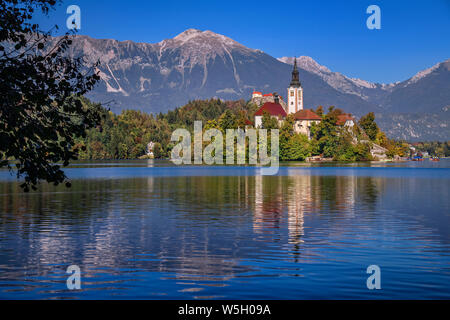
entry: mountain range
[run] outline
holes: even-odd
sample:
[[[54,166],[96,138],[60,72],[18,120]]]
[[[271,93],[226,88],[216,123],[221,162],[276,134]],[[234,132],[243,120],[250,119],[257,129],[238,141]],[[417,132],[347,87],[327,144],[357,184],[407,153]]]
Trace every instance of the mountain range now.
[[[173,38],[156,43],[140,43],[107,39],[96,39],[85,36],[76,36],[68,53],[75,57],[83,57],[88,65],[100,60],[99,68],[101,80],[93,92],[87,96],[97,102],[112,102],[108,105],[114,113],[126,109],[137,109],[153,113],[163,112],[183,105],[190,100],[216,98],[228,100],[249,99],[254,90],[266,93],[277,92],[284,97],[291,78],[293,57],[274,58],[260,50],[249,48],[225,36],[209,31],[190,29]],[[325,107],[333,105],[354,114],[358,117],[372,111],[376,113],[379,124],[391,137],[411,140],[448,140],[450,135],[450,59],[418,73],[408,80],[391,84],[379,84],[347,77],[341,73],[333,72],[310,57],[299,56],[298,63],[306,108],[315,108],[320,105]]]

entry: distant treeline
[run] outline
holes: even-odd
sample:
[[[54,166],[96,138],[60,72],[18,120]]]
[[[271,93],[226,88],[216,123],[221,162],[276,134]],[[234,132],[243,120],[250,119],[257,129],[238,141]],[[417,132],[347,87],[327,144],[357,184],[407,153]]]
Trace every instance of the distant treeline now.
[[[220,100],[212,99],[211,100],[193,101],[182,107],[166,113],[155,115],[133,110],[124,110],[121,114],[117,115],[103,108],[101,124],[97,128],[88,130],[85,138],[77,138],[76,148],[80,150],[79,159],[99,160],[110,159],[136,159],[146,155],[147,145],[151,142],[155,143],[153,150],[155,158],[168,158],[174,145],[170,140],[173,131],[179,128],[185,128],[191,131],[193,130],[194,121],[202,121],[206,123],[211,120],[218,119],[224,114],[231,115],[232,119],[239,115],[241,120],[256,111],[256,107],[242,100],[230,102],[224,102]],[[89,107],[99,107],[86,99],[82,101]],[[228,124],[221,122],[225,129],[235,124]]]
[[[443,142],[439,142],[435,141],[437,142],[423,142],[415,143],[412,145],[416,148],[417,152],[423,153],[427,152],[430,156],[445,157],[450,157],[450,141]]]
[[[155,158],[168,158],[174,145],[170,140],[173,131],[179,128],[185,128],[193,132],[194,121],[203,121],[204,130],[216,128],[225,133],[227,129],[245,128],[254,119],[254,115],[258,108],[253,102],[241,100],[237,101],[223,101],[215,99],[191,101],[184,106],[168,112],[155,115],[133,110],[126,110],[117,115],[102,107],[102,120],[100,125],[93,129],[89,129],[85,138],[76,138],[76,147],[79,151],[79,159],[99,160],[110,159],[134,159],[145,157],[147,152],[147,146],[150,142],[154,143],[153,153]],[[312,139],[308,139],[305,135],[294,133],[293,128],[294,119],[290,115],[280,128],[277,120],[265,114],[262,120],[263,127],[267,129],[280,129],[280,157],[281,161],[298,160],[304,160],[308,157],[320,155],[327,158],[332,158],[339,161],[350,161],[373,160],[370,151],[370,143],[376,143],[388,149],[388,156],[409,156],[409,145],[404,142],[395,141],[387,138],[377,125],[373,113],[369,113],[359,121],[359,125],[350,130],[337,126],[337,117],[343,112],[331,106],[326,114],[321,106],[315,112],[322,117],[322,122],[311,127]],[[99,107],[84,98],[83,103],[88,107]]]

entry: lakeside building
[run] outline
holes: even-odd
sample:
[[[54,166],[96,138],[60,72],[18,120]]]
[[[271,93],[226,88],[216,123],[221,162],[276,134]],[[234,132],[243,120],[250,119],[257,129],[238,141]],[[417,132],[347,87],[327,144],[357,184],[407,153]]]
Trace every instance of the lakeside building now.
[[[262,127],[262,122],[263,114],[266,112],[272,117],[277,119],[280,126],[284,120],[287,116],[287,114],[285,110],[282,106],[278,101],[274,101],[276,102],[267,102],[262,105],[257,111],[255,114],[255,127],[258,128]]]
[[[311,110],[300,110],[294,114],[295,123],[294,126],[294,132],[304,134],[310,137],[310,130],[313,123],[317,124],[321,122],[321,117]]]
[[[252,97],[252,102],[256,104],[260,107],[255,114],[254,125],[257,129],[262,127],[262,118],[265,112],[277,120],[280,126],[288,115],[293,115],[295,123],[294,124],[294,132],[307,135],[311,139],[311,126],[315,123],[317,124],[321,122],[321,117],[312,110],[308,109],[304,109],[304,91],[299,77],[299,73],[297,65],[297,60],[295,59],[290,85],[287,89],[287,104],[281,96],[275,93],[264,94],[258,91],[253,92]],[[337,125],[350,128],[355,125],[355,118],[350,114],[345,114],[345,113],[338,116]]]
[[[337,123],[338,126],[350,127],[350,128],[354,126],[355,124],[355,118],[350,114],[345,114],[345,113],[338,116]]]

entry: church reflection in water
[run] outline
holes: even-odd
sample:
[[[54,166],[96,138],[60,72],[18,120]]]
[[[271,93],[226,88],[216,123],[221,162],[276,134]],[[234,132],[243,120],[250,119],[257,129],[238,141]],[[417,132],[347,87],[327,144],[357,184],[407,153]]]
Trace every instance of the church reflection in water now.
[[[373,211],[378,194],[383,186],[383,181],[379,179],[368,177],[359,178],[354,176],[337,177],[333,176],[295,175],[284,177],[267,177],[259,176],[253,177],[255,181],[255,190],[254,219],[253,228],[256,233],[271,233],[275,229],[287,227],[289,235],[289,244],[301,244],[304,233],[306,216],[313,218],[318,216],[333,215],[332,220],[355,217],[356,204],[359,200],[360,205],[370,206]]]
[[[97,270],[107,269],[112,274],[120,275],[123,267],[167,274],[168,279],[198,283],[207,281],[219,285],[229,279],[253,270],[242,261],[264,257],[275,244],[294,254],[294,262],[304,251],[305,232],[309,230],[309,223],[322,216],[327,216],[331,222],[344,218],[351,219],[357,214],[357,205],[376,210],[378,193],[383,192],[384,181],[376,178],[323,176],[305,175],[284,176],[248,176],[156,178],[152,177],[117,180],[87,180],[82,184],[75,183],[71,192],[57,192],[61,189],[45,186],[43,192],[25,196],[11,190],[19,188],[10,184],[0,183],[0,191],[3,195],[2,210],[6,213],[0,217],[0,224],[5,230],[12,220],[23,227],[14,231],[17,248],[31,248],[32,254],[21,254],[20,249],[10,262],[19,266],[34,265],[36,275],[53,274],[55,269],[51,265],[78,264],[84,268],[87,278],[93,277]],[[19,275],[11,274],[12,278]]]

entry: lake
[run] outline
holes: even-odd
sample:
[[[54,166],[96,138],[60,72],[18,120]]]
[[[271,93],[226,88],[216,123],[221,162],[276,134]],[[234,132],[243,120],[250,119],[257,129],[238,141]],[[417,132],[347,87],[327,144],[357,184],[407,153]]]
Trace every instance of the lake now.
[[[450,299],[450,160],[383,164],[372,163],[344,164],[316,164],[292,163],[282,166],[277,176],[260,176],[258,167],[175,167],[169,161],[129,161],[76,163],[65,171],[72,180],[72,189],[42,184],[37,192],[23,193],[14,177],[5,170],[0,170],[0,299]],[[68,291],[66,270],[72,264],[81,268],[81,290]],[[381,271],[381,290],[367,289],[367,267],[377,264]]]

